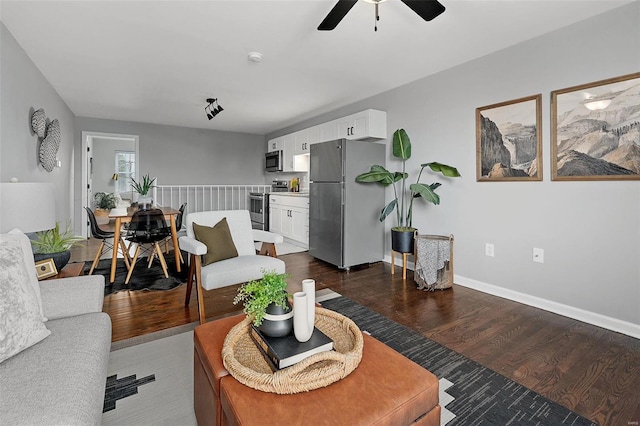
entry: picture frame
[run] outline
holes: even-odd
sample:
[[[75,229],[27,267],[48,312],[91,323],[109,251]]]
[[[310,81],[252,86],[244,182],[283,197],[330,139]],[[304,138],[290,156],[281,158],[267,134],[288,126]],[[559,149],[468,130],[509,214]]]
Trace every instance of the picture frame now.
[[[476,108],[476,181],[481,182],[508,181],[541,181],[543,176],[542,157],[542,115],[541,108],[542,94],[537,94],[529,96]]]
[[[571,87],[551,92],[551,168],[553,181],[626,180],[640,180],[640,72]]]
[[[35,264],[37,279],[42,280],[54,276],[58,274],[55,264],[52,258],[48,258],[50,259],[46,259],[36,262]]]

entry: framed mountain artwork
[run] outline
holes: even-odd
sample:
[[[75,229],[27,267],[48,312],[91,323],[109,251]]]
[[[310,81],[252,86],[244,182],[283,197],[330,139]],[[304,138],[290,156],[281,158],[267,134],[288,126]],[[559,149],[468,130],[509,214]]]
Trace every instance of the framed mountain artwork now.
[[[517,99],[482,107],[476,109],[476,143],[477,181],[542,181],[541,94],[531,96]]]
[[[552,180],[640,180],[640,72],[619,77],[568,88],[551,92],[551,156]]]

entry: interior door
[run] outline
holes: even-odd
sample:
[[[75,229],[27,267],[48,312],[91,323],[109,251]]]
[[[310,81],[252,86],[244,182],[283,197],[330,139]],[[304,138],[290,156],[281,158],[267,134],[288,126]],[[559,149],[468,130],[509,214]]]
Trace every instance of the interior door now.
[[[91,208],[93,208],[92,202],[94,201],[92,184],[93,178],[93,138],[87,138],[87,144],[86,167],[87,175],[86,198],[88,201],[87,205]],[[90,225],[87,217],[85,222],[86,234],[82,234],[87,236],[90,235]],[[83,217],[86,217],[85,213],[83,209]]]

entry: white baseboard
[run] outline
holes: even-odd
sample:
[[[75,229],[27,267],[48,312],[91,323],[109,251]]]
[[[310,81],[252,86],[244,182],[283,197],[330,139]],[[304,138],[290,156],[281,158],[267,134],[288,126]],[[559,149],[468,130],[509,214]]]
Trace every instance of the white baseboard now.
[[[468,278],[454,274],[454,283],[466,287],[499,297],[518,302],[577,320],[636,338],[640,338],[640,325],[624,321],[578,308],[530,295]],[[396,266],[402,267],[402,257],[396,256],[395,261]],[[413,262],[407,262],[407,268],[413,270],[414,266]],[[383,261],[391,264],[391,258],[388,254]]]
[[[640,338],[640,325],[635,324],[567,305],[500,287],[457,275],[454,274],[454,283],[466,287],[524,304],[551,312],[587,323],[636,338]]]

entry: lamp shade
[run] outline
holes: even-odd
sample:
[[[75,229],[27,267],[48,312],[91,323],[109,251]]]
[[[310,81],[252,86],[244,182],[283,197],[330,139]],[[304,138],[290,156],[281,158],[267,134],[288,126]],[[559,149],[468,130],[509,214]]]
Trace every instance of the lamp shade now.
[[[17,228],[26,233],[41,231],[54,228],[56,224],[56,215],[54,186],[50,183],[23,183],[0,183],[0,233],[5,233],[13,229]]]

